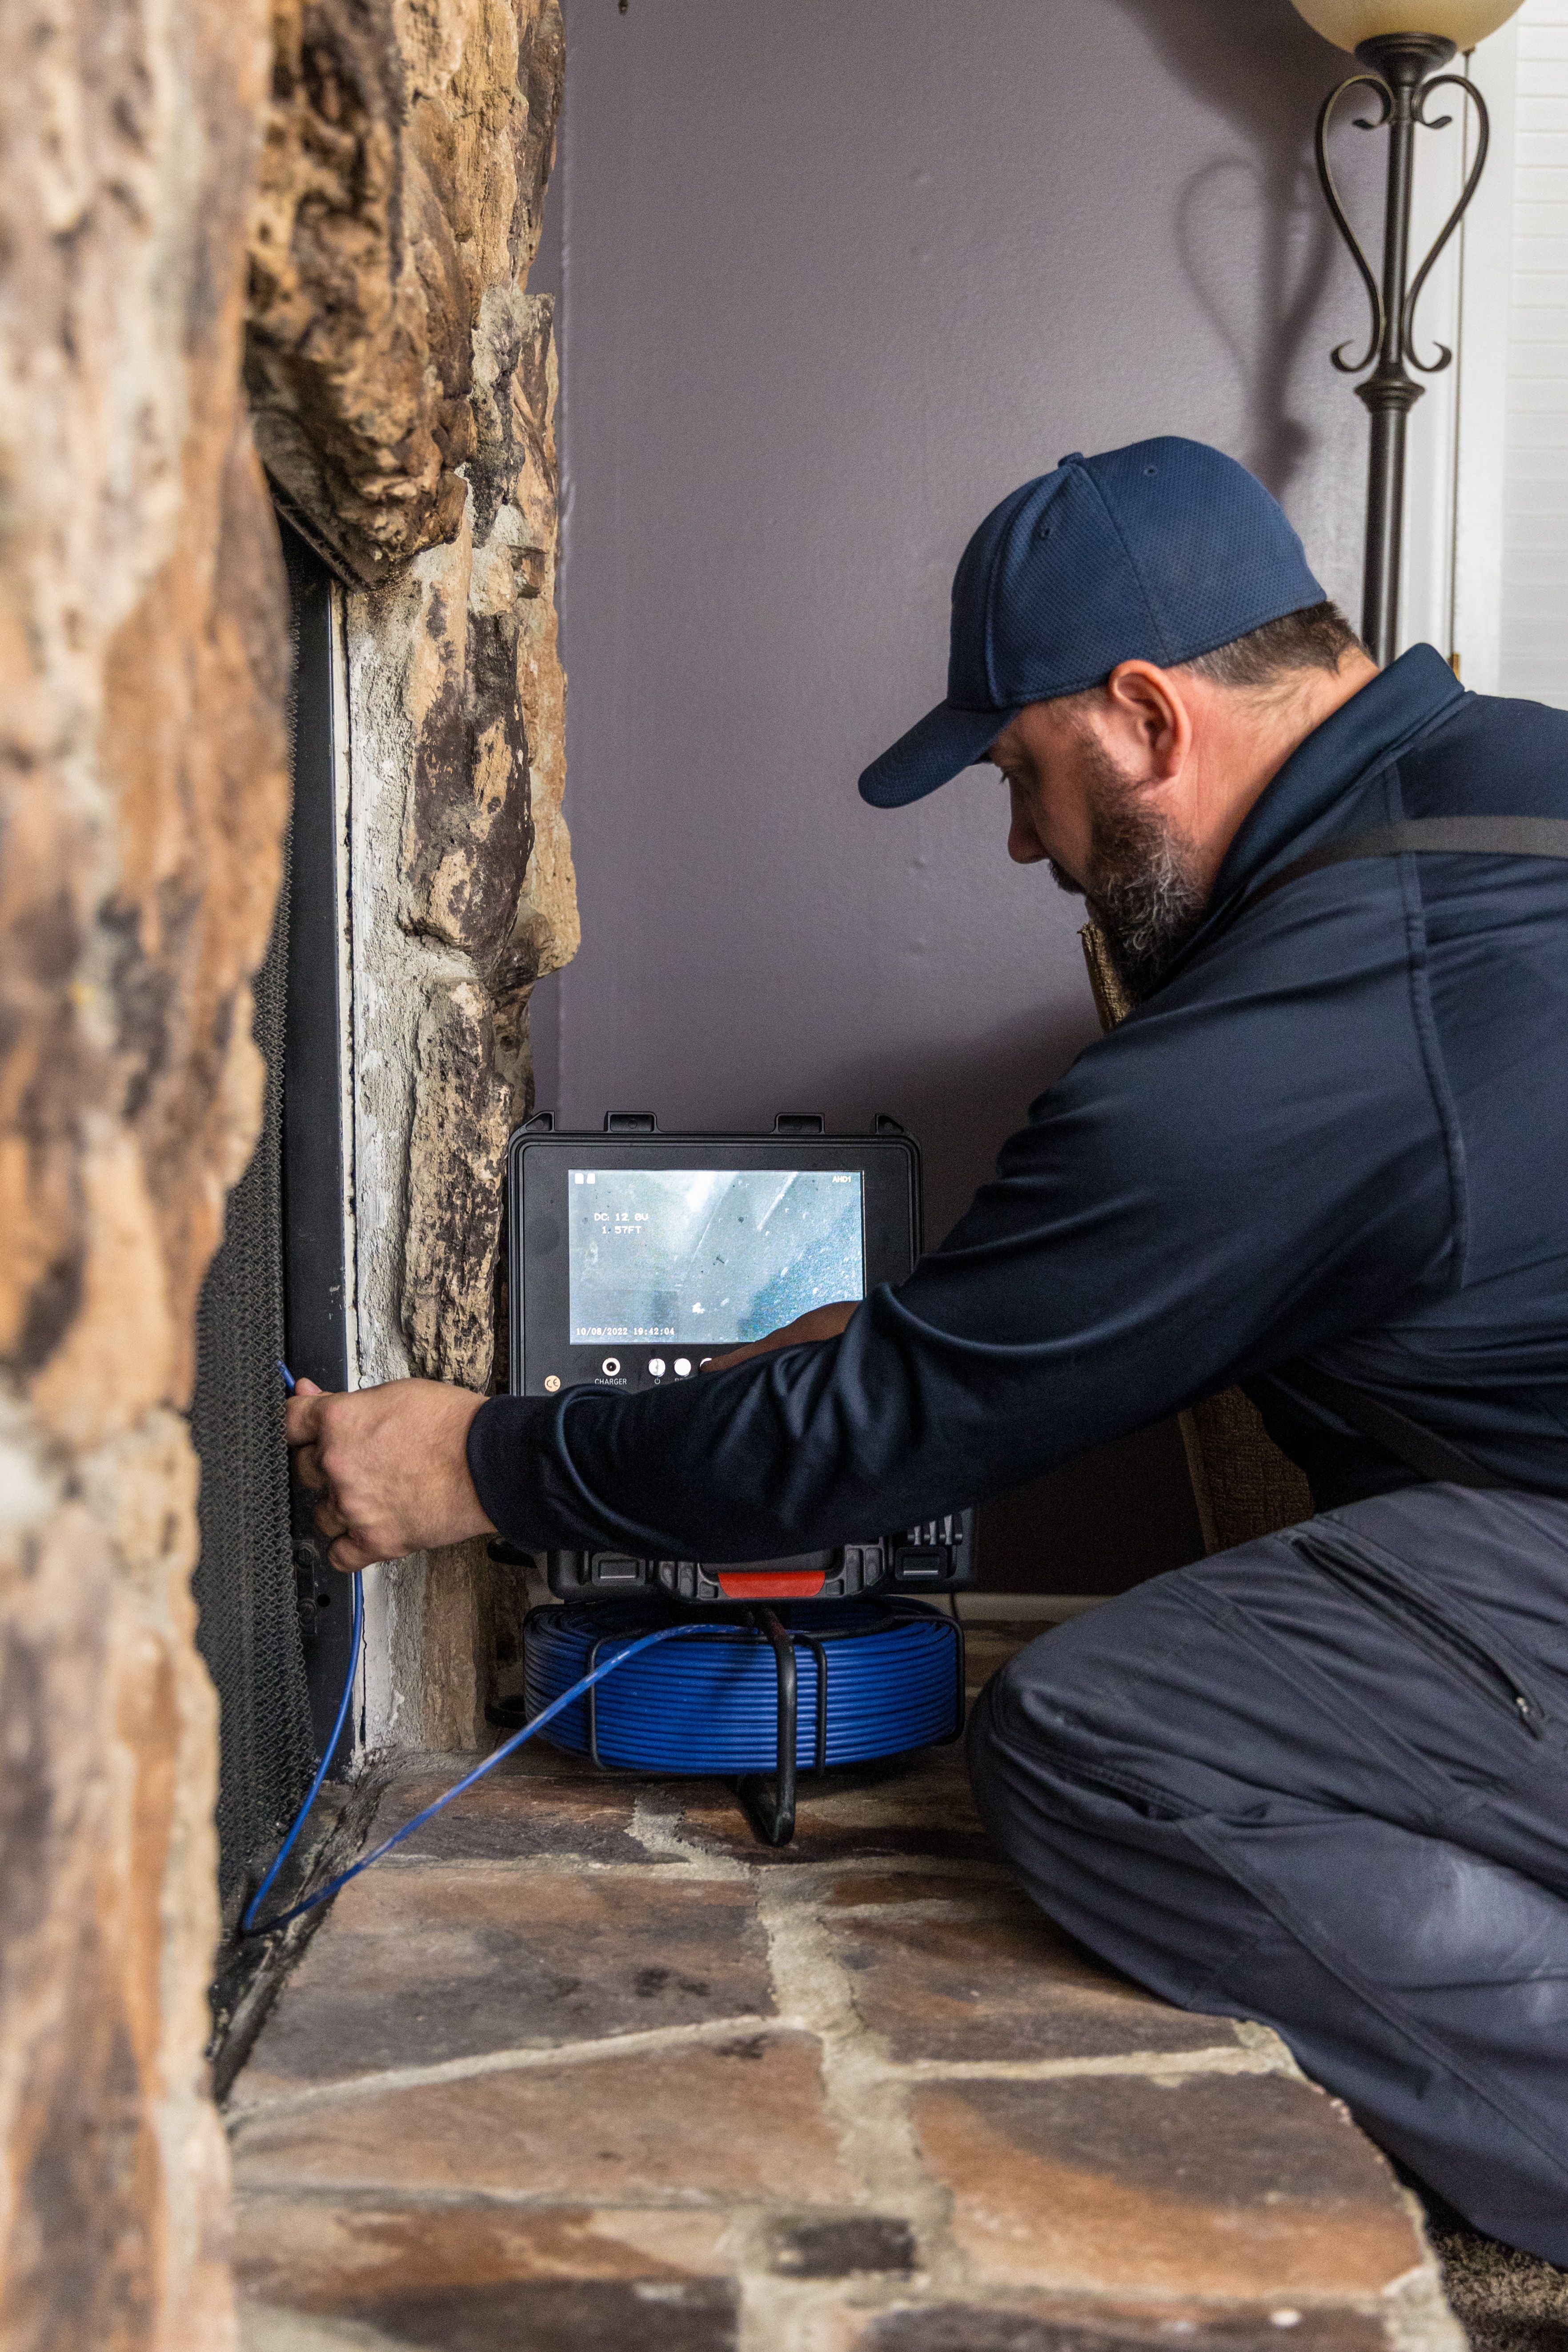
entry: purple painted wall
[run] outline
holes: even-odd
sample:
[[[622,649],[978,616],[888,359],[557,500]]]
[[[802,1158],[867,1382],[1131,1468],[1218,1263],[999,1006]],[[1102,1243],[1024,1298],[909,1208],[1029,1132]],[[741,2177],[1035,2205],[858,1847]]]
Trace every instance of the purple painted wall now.
[[[1310,179],[1310,126],[1340,60],[1280,0],[570,0],[568,99],[552,226],[561,280],[569,795],[584,932],[579,960],[534,1000],[539,1097],[569,1124],[596,1125],[606,1108],[656,1108],[666,1126],[766,1125],[777,1108],[818,1109],[852,1129],[889,1109],[922,1139],[931,1238],[951,1224],[1006,1134],[1095,1029],[1077,940],[1080,904],[1004,857],[1004,788],[985,769],[901,815],[868,811],[854,793],[857,771],[942,692],[950,574],[969,532],[992,502],[1062,455],[1169,430],[1211,439],[1253,465],[1287,502],[1332,593],[1355,609],[1365,420],[1325,354],[1363,316]],[[992,1568],[1058,1590],[1095,1589],[1188,1554],[1196,1533],[1170,1432],[1087,1464],[993,1526]]]

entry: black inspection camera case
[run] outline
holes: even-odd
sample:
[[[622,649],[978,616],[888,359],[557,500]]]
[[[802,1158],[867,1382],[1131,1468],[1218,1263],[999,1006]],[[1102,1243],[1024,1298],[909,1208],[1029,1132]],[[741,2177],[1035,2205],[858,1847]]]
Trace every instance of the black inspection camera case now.
[[[921,1245],[921,1169],[918,1145],[895,1120],[879,1116],[868,1136],[830,1135],[817,1115],[781,1114],[766,1135],[666,1134],[650,1114],[610,1113],[601,1131],[558,1131],[547,1111],[514,1129],[507,1151],[510,1385],[511,1394],[542,1396],[585,1385],[626,1394],[700,1373],[699,1343],[631,1326],[605,1326],[591,1341],[574,1338],[569,1308],[569,1236],[574,1186],[648,1171],[689,1173],[769,1171],[859,1181],[864,1256],[862,1296],[912,1271]],[[638,1592],[705,1607],[764,1599],[837,1600],[871,1593],[911,1595],[950,1591],[971,1583],[974,1570],[973,1513],[960,1509],[907,1528],[878,1531],[830,1549],[762,1562],[643,1559],[608,1549],[548,1554],[549,1588],[563,1601],[617,1600]],[[713,1354],[741,1342],[716,1340]],[[578,1192],[579,1218],[588,1196]]]

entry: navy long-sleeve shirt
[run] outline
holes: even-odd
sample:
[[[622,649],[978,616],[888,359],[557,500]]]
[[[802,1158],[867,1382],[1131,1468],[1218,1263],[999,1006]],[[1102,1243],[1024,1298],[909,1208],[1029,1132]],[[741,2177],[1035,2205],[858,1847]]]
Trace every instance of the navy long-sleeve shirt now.
[[[1270,875],[1331,839],[1399,819],[1458,814],[1568,816],[1568,713],[1463,693],[1441,656],[1421,646],[1371,682],[1299,747],[1246,818],[1222,866],[1205,925],[1160,989],[1039,1098],[960,1223],[900,1286],[875,1290],[838,1340],[788,1349],[673,1390],[489,1401],[473,1422],[468,1458],[483,1507],[503,1533],[528,1549],[611,1543],[647,1557],[770,1558],[871,1534],[993,1496],[1239,1380],[1326,1507],[1412,1482],[1414,1474],[1276,1375],[1302,1354],[1452,1440],[1505,1479],[1568,1496],[1568,863],[1499,856],[1420,854],[1342,864],[1294,880],[1258,905],[1243,903]]]

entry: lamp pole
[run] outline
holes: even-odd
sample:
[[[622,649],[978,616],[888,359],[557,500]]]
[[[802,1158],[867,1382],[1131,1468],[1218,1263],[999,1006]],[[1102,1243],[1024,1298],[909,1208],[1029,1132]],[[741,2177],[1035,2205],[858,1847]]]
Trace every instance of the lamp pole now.
[[[1343,343],[1331,354],[1334,366],[1348,374],[1372,370],[1354,388],[1370,413],[1371,425],[1362,635],[1373,659],[1384,666],[1396,654],[1405,488],[1406,418],[1426,388],[1417,378],[1449,367],[1453,351],[1439,343],[1436,359],[1424,362],[1416,354],[1413,332],[1415,306],[1432,269],[1468,207],[1485,167],[1490,126],[1484,99],[1466,76],[1436,71],[1455,55],[1455,42],[1441,35],[1413,32],[1381,34],[1358,43],[1354,53],[1363,68],[1330,92],[1317,118],[1316,152],[1319,177],[1331,215],[1356,263],[1371,304],[1372,330],[1365,352],[1349,360]],[[1430,120],[1425,109],[1434,90],[1453,86],[1478,110],[1477,152],[1456,206],[1412,279],[1409,271],[1415,130],[1443,128],[1452,116]],[[1376,120],[1356,117],[1358,128],[1389,131],[1382,274],[1377,278],[1350,223],[1330,164],[1326,141],[1339,100],[1357,88],[1373,90],[1382,106]]]

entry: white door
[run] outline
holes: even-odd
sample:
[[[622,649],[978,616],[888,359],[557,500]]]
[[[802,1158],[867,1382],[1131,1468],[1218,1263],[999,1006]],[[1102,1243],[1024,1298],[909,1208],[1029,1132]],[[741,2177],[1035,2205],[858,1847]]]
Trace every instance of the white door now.
[[[1429,358],[1437,341],[1456,346],[1456,365],[1435,378],[1412,416],[1401,644],[1426,639],[1455,659],[1463,682],[1479,691],[1521,696],[1568,708],[1568,0],[1527,0],[1519,16],[1468,59],[1468,70],[1490,106],[1493,139],[1486,176],[1459,236],[1427,289],[1416,324],[1417,351]],[[1418,143],[1416,252],[1436,234],[1474,152],[1474,129],[1458,122]]]

